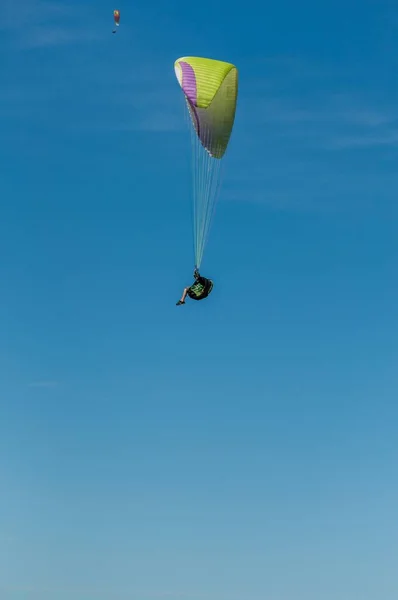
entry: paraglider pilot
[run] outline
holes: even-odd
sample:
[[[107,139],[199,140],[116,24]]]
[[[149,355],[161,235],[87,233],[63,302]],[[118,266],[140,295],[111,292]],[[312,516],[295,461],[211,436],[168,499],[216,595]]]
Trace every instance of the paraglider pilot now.
[[[212,290],[213,286],[213,282],[209,279],[202,277],[199,272],[197,268],[195,268],[194,275],[195,282],[191,286],[184,289],[181,299],[176,303],[177,306],[185,304],[185,300],[187,295],[194,300],[200,300],[205,298],[209,295]]]

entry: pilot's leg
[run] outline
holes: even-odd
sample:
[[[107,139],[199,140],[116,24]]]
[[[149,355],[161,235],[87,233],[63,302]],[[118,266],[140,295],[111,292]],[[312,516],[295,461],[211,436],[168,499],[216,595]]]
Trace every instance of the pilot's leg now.
[[[187,295],[188,289],[189,288],[184,288],[183,293],[181,298],[177,303],[177,305],[180,305],[185,303],[185,299]]]

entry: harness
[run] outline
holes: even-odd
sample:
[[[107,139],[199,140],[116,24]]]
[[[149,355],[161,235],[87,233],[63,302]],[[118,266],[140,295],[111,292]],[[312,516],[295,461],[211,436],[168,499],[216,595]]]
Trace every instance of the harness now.
[[[213,282],[210,280],[206,280],[206,284],[203,284],[198,281],[193,284],[188,290],[188,294],[191,299],[198,300],[202,299],[208,296],[211,291],[213,287]]]

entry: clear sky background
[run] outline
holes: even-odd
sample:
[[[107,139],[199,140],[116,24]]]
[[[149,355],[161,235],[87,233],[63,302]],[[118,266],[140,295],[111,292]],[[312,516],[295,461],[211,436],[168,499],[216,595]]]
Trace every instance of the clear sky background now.
[[[2,0],[0,30],[0,600],[396,600],[398,596],[398,294],[397,275],[398,259],[398,12],[390,0],[336,0],[332,3],[306,0],[189,2],[77,0],[66,1]],[[193,261],[190,210],[190,138],[184,117],[182,94],[174,75],[174,60],[185,55],[208,56],[234,62],[241,73],[237,117],[225,165],[224,184],[201,271],[215,280],[215,289],[208,300],[175,307],[183,286],[191,283]],[[112,36],[114,7],[121,10],[121,29]]]

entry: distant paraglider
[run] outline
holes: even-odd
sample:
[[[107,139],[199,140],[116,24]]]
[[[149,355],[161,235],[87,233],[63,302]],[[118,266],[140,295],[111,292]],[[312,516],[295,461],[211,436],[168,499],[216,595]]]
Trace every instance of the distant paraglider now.
[[[113,13],[114,17],[115,29],[111,32],[115,34],[120,24],[120,11],[118,10],[114,10]]]

